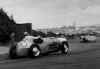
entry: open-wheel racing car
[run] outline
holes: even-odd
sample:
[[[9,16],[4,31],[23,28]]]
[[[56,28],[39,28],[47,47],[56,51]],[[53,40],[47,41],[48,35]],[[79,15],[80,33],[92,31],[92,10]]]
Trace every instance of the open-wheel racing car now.
[[[54,52],[61,51],[62,54],[69,54],[70,52],[68,42],[66,38],[54,37],[50,37],[42,38],[40,37],[26,36],[22,41],[18,42],[17,43],[12,45],[9,50],[9,57],[13,59],[14,58],[16,58],[22,56],[28,56],[32,58],[45,54],[51,53]]]

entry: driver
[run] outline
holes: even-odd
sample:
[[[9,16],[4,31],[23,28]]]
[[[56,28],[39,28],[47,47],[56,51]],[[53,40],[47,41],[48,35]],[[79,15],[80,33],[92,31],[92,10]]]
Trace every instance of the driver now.
[[[22,42],[21,40],[18,44],[18,46],[29,48],[34,42],[33,40],[40,38],[39,36],[35,37],[31,35],[27,32],[24,32],[24,39],[23,37]]]

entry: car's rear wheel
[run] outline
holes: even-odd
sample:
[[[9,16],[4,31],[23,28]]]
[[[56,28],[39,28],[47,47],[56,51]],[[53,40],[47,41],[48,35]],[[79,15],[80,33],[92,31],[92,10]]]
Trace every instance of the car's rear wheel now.
[[[40,54],[40,50],[38,45],[32,45],[29,49],[28,56],[31,58],[38,57]]]
[[[11,46],[9,50],[9,55],[8,55],[10,59],[14,59],[17,58],[16,47],[17,46]]]

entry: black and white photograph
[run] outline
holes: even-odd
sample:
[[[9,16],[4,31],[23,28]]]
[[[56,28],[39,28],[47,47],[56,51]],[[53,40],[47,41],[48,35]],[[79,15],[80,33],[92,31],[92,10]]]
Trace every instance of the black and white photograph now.
[[[0,0],[0,69],[100,69],[100,0]]]

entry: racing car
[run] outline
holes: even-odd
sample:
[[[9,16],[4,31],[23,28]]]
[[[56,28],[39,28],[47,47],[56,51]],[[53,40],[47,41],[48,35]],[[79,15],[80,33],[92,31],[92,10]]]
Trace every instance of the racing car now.
[[[83,42],[96,42],[96,36],[92,35],[85,35],[80,37],[82,43]]]
[[[38,37],[28,36],[26,37],[22,40],[21,41],[16,43],[12,45],[11,46],[9,50],[9,56],[11,59],[16,58],[22,56],[27,56],[31,58],[37,57],[44,54],[47,54],[59,51],[61,51],[62,54],[69,54],[70,53],[68,41],[66,38],[56,37],[48,37],[44,38]]]

